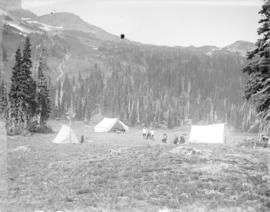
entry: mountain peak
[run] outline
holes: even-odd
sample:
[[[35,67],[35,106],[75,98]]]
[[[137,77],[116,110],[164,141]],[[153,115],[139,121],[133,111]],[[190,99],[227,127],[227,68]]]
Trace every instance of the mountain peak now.
[[[246,56],[247,52],[248,52],[254,49],[255,47],[254,43],[246,41],[242,41],[240,40],[238,41],[237,41],[225,47],[224,46],[224,50],[226,50],[230,52],[240,53],[242,56]]]
[[[235,46],[244,47],[249,46],[249,47],[253,46],[254,48],[254,43],[247,41],[240,40],[236,41],[228,46]]]
[[[81,21],[83,21],[79,16],[69,12],[52,12],[52,13],[40,16],[39,18],[42,19],[49,19],[49,17],[53,18],[64,19],[63,21],[69,21],[65,19],[65,18],[72,19],[72,20],[77,19]]]
[[[39,21],[43,23],[58,27],[60,26],[64,28],[66,30],[78,31],[82,32],[89,33],[96,36],[101,39],[106,40],[115,40],[117,37],[105,31],[100,28],[90,24],[85,21],[79,17],[79,16],[72,13],[64,12],[56,12],[58,13],[53,13],[45,15],[39,17]]]

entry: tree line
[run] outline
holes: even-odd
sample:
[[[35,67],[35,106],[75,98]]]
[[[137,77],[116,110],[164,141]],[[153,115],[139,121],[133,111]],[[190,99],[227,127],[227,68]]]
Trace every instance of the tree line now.
[[[13,135],[22,134],[31,131],[38,132],[47,129],[46,123],[49,118],[51,111],[51,103],[47,77],[44,71],[46,65],[46,61],[44,57],[40,57],[38,72],[37,76],[34,78],[32,73],[31,44],[30,40],[27,36],[22,52],[19,46],[15,55],[15,64],[12,72],[10,89],[8,93],[3,79],[2,82],[0,91],[1,109],[2,118],[6,118],[6,126],[8,134]]]
[[[105,68],[96,64],[76,76],[70,77],[66,74],[63,79],[58,81],[55,85],[49,84],[47,75],[50,71],[46,61],[45,52],[40,59],[37,73],[34,77],[32,73],[31,44],[27,37],[22,53],[19,47],[16,53],[9,93],[3,80],[0,87],[0,96],[1,102],[0,109],[7,121],[7,128],[10,134],[18,134],[33,128],[43,128],[49,118],[66,117],[66,113],[71,109],[75,112],[77,120],[89,120],[98,113],[111,117],[118,117],[130,125],[152,125],[158,127],[166,127],[171,128],[182,125],[191,120],[193,124],[200,123],[210,123],[225,122],[237,128],[248,130],[253,125],[257,118],[255,109],[242,99],[242,87],[245,82],[239,71],[243,64],[242,57],[236,55],[220,53],[215,54],[211,57],[179,50],[179,52],[157,49],[152,50],[126,46],[114,47],[104,45],[102,50],[104,54],[114,55]]]
[[[124,58],[113,58],[109,63],[110,71],[106,70],[98,65],[94,65],[90,68],[79,74],[78,77],[68,77],[66,74],[63,81],[59,81],[57,86],[52,91],[53,102],[52,117],[58,117],[65,116],[66,112],[72,107],[76,114],[76,119],[81,120],[91,120],[91,118],[100,111],[104,116],[117,117],[132,126],[145,124],[160,127],[165,127],[172,128],[184,124],[190,120],[194,123],[210,123],[225,122],[240,129],[249,129],[256,119],[256,115],[253,107],[246,103],[242,97],[243,93],[241,86],[242,77],[239,71],[242,63],[241,57],[234,55],[216,55],[211,58],[204,56],[199,57],[182,52],[178,57],[172,59],[172,55],[166,53],[160,54],[159,52],[153,53],[150,58],[148,52],[142,52],[138,59],[144,60],[145,64],[141,67],[137,65],[132,65],[132,62],[127,63]],[[123,57],[130,57],[130,60],[134,61],[134,54],[130,48],[125,54],[123,53]],[[111,56],[115,54],[110,52]],[[110,47],[109,51],[113,51]],[[213,71],[209,71],[212,67]]]

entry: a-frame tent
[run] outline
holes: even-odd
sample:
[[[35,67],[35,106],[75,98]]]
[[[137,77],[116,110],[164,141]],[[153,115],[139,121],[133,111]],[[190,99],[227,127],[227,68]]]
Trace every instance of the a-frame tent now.
[[[193,143],[216,143],[221,144],[225,143],[225,124],[212,124],[214,125],[210,125],[200,126],[192,125],[190,134],[189,139],[190,142]]]
[[[76,144],[80,143],[76,136],[74,132],[69,126],[65,125],[64,124],[53,141],[53,143],[62,144],[67,144],[69,143]]]
[[[121,131],[125,132],[129,129],[127,125],[126,125],[118,119],[116,118],[104,118],[103,120],[94,127],[94,131],[97,132],[104,132]]]

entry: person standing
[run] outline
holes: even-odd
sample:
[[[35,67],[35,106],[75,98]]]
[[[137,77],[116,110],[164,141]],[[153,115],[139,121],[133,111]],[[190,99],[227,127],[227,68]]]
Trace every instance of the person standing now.
[[[82,145],[84,142],[84,136],[82,134],[80,142]]]
[[[177,135],[175,135],[175,137],[173,141],[173,142],[176,146],[179,142],[179,139]]]
[[[182,135],[180,138],[180,144],[184,144],[185,142],[185,137]]]
[[[142,134],[143,138],[146,138],[147,134],[147,129],[144,127],[142,130]]]
[[[147,129],[146,138],[149,139],[150,139],[151,135],[150,131]]]
[[[167,143],[167,134],[165,133],[163,134],[162,143]]]
[[[153,127],[150,131],[150,135],[152,140],[154,140],[154,132],[155,134]]]

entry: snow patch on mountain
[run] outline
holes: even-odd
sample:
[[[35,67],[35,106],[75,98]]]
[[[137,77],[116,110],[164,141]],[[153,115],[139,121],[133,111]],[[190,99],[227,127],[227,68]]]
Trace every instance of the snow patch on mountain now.
[[[31,18],[21,18],[22,21],[31,20]]]
[[[33,24],[37,26],[38,28],[47,32],[53,31],[56,30],[62,30],[65,28],[62,26],[54,26],[43,23],[36,20],[26,19],[25,22],[29,24]]]
[[[225,47],[224,50],[231,52],[240,54],[241,56],[245,57],[249,51],[253,50],[255,46],[253,43],[245,41],[236,41],[236,42],[230,45]]]
[[[41,23],[42,26],[39,28],[45,31],[50,31],[59,30],[63,30],[64,28],[65,27],[61,26],[58,27],[45,24],[43,24]]]
[[[231,47],[233,48],[227,48],[226,50],[230,52],[237,53],[238,53],[242,56],[245,57],[247,53],[247,51],[238,49],[239,48],[235,48]]]
[[[26,23],[33,24],[39,24],[39,22],[35,20],[28,19],[24,21],[28,22]],[[23,20],[23,19],[22,18],[22,20]]]
[[[6,21],[5,24],[12,27],[16,29],[22,33],[26,34],[35,33],[35,31],[33,30],[27,29],[29,28],[24,27],[18,23],[11,21]]]
[[[221,49],[218,47],[210,47],[210,48],[206,53],[206,55],[211,56],[213,56],[214,52],[218,51]]]

